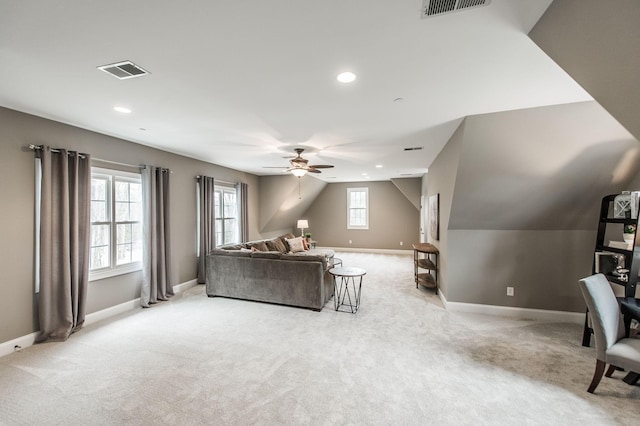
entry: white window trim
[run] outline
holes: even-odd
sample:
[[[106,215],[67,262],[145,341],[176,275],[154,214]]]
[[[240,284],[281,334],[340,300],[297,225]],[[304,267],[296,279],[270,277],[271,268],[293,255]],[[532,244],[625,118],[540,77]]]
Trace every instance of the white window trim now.
[[[91,271],[89,271],[89,281],[95,281],[107,278],[126,274],[143,270],[142,269],[143,265],[141,261],[118,266],[114,264],[109,267]],[[141,174],[111,169],[92,167],[91,169],[92,177],[94,173],[112,176],[134,179],[141,181]],[[114,203],[112,198],[110,203]],[[112,240],[110,244],[114,244]]]
[[[360,230],[369,230],[369,187],[359,187],[357,188],[347,188],[347,229]],[[352,192],[364,192],[366,197],[366,204],[365,211],[366,213],[365,218],[366,224],[361,226],[357,225],[351,225],[350,220],[350,215],[351,205],[350,207],[351,200],[351,196],[350,196]]]
[[[236,234],[240,240],[241,231],[240,228],[240,201],[237,187],[232,184],[221,183],[219,184],[214,184],[214,191],[221,191],[222,195],[227,191],[234,192],[236,197]],[[230,242],[221,242],[216,240],[216,247],[218,247],[229,244],[236,244],[242,241]],[[222,219],[221,224],[225,218],[219,218],[216,216],[216,221],[215,225],[217,225],[218,219]],[[224,237],[224,228],[221,233]],[[216,234],[218,229],[215,229]],[[223,200],[223,196],[221,200]]]

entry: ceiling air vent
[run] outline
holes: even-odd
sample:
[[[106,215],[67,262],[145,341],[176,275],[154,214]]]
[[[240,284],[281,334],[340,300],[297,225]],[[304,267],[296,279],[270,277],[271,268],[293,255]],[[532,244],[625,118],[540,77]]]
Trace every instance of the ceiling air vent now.
[[[135,64],[129,61],[125,61],[116,63],[97,67],[99,69],[105,72],[110,74],[119,79],[126,79],[143,76],[149,74],[147,71]]]
[[[423,5],[421,15],[422,19],[467,9],[490,5],[491,0],[423,0]]]
[[[421,150],[424,148],[422,147],[407,147],[409,148],[404,148],[404,151],[414,151]]]

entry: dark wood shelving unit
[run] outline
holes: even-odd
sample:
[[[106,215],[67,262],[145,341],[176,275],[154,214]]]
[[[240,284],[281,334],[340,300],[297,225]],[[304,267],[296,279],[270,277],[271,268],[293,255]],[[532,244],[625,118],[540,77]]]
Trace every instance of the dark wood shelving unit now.
[[[434,245],[427,243],[413,243],[414,257],[414,275],[417,289],[420,286],[433,289],[438,293],[438,257],[439,251]]]
[[[627,280],[623,279],[618,275],[607,273],[605,275],[609,282],[624,287],[625,298],[635,298],[636,288],[638,280],[638,274],[640,270],[640,239],[637,238],[637,234],[640,229],[639,224],[638,217],[617,218],[613,217],[614,205],[615,199],[619,194],[606,195],[602,200],[593,262],[592,265],[592,274],[598,273],[595,257],[595,253],[602,252],[607,252],[623,255],[625,262],[625,269],[628,269]],[[607,232],[607,226],[611,224],[619,224],[623,226],[630,225],[636,225],[636,233],[630,249],[624,249],[607,245],[605,239]],[[582,343],[583,346],[590,346],[590,339],[593,331],[589,324],[588,311],[586,311]]]

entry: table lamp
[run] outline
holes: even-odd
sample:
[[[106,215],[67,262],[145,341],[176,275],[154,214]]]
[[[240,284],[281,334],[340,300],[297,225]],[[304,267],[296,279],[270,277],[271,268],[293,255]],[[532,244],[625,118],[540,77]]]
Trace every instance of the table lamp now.
[[[309,220],[298,220],[297,223],[297,228],[301,229],[301,237],[304,237],[304,230],[305,228],[309,228],[308,221]]]

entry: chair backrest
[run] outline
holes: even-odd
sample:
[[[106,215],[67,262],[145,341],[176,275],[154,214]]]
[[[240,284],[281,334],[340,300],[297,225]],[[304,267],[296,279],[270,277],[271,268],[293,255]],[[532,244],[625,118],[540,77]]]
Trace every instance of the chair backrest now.
[[[597,274],[580,280],[579,285],[590,313],[595,337],[596,347],[596,358],[605,362],[605,351],[624,336],[624,327],[618,303],[610,284],[604,275]]]

